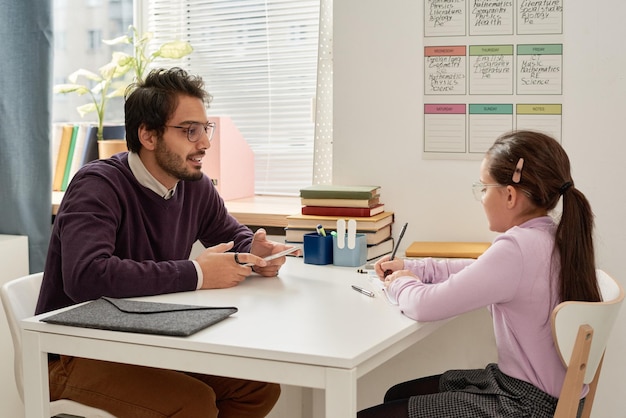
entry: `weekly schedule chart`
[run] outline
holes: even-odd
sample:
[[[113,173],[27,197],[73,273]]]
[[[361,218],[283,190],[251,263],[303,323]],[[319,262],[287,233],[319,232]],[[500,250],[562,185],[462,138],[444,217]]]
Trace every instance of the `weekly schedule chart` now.
[[[492,1],[440,0],[425,0],[424,5],[424,46],[423,50],[424,72],[424,154],[426,158],[462,158],[483,155],[496,136],[510,129],[530,129],[543,131],[560,140],[562,128],[563,66],[563,0],[496,0]]]

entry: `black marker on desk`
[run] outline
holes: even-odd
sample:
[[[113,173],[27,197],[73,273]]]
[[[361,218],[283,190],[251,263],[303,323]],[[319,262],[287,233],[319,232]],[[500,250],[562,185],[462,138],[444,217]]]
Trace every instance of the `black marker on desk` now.
[[[400,244],[409,223],[405,223],[402,228],[399,235],[398,240],[393,250],[390,258],[389,261],[393,260],[398,249]],[[386,270],[384,273],[384,277],[386,277],[394,272],[391,270]]]
[[[375,296],[374,292],[368,290],[355,285],[352,285],[352,288],[357,291],[365,295],[370,297],[374,297]]]

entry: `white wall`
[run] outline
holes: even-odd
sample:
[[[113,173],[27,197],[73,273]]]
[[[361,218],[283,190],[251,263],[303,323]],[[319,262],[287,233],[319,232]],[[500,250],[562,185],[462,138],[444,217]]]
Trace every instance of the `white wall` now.
[[[374,183],[382,185],[382,199],[388,209],[396,212],[396,224],[410,222],[403,247],[416,240],[491,241],[494,235],[488,231],[481,206],[473,198],[469,185],[478,177],[479,161],[435,161],[422,159],[423,2],[412,0],[334,0],[334,107],[333,182],[338,183]],[[626,244],[625,212],[626,144],[622,128],[626,96],[626,48],[623,41],[626,37],[626,3],[619,0],[601,0],[593,2],[565,1],[564,24],[563,133],[562,142],[571,159],[575,184],[590,200],[596,216],[597,264],[626,285],[626,272],[621,261]],[[614,334],[608,348],[594,409],[593,417],[626,417],[626,382],[623,378],[626,362],[626,309],[622,309]],[[388,381],[397,379],[383,374],[365,380],[363,392],[359,391],[359,407],[380,402]],[[442,344],[457,346],[462,343],[453,331],[438,336]],[[474,332],[485,332],[485,320],[476,320]],[[420,363],[420,350],[413,351],[414,361]],[[488,337],[483,349],[489,350],[491,341]]]

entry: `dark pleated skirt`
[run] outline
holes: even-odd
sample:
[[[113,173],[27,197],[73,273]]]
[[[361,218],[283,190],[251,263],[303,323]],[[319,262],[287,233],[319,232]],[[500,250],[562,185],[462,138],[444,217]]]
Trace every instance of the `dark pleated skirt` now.
[[[553,418],[558,399],[542,391],[530,383],[508,376],[501,372],[496,364],[490,364],[485,369],[469,370],[453,370],[445,372],[440,379],[440,393],[411,397],[409,401],[409,418],[478,418],[482,417],[513,418]]]

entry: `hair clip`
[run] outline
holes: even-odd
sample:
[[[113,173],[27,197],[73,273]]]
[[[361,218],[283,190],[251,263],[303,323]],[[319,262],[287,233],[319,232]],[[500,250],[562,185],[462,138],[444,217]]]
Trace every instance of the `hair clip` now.
[[[522,167],[523,169],[524,159],[520,157],[516,165],[515,170],[512,177],[512,181],[515,183],[519,183],[521,181]]]

